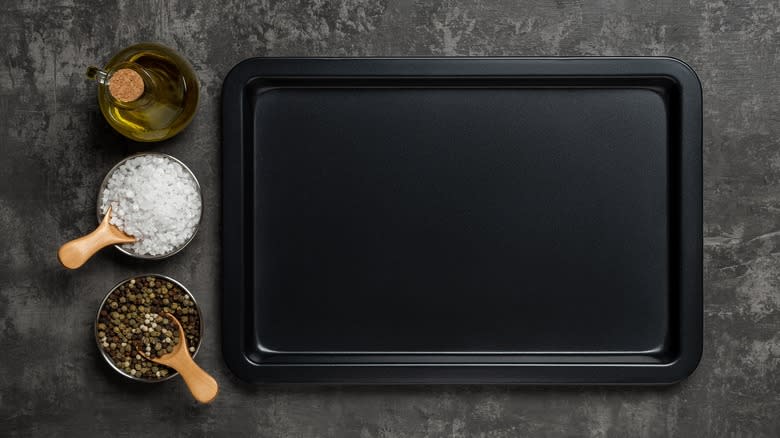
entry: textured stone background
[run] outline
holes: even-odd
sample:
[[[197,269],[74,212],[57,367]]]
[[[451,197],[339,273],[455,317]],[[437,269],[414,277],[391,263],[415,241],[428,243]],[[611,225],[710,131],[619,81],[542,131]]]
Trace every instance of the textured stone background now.
[[[680,1],[646,2],[626,0],[495,2],[349,0],[333,1],[0,1],[0,263],[0,436],[130,436],[147,434],[202,435],[224,432],[264,436],[393,437],[636,436],[780,436],[780,99],[780,5],[776,0]],[[249,387],[235,380],[222,364],[218,337],[219,269],[219,102],[221,81],[232,65],[247,57],[268,55],[671,55],[687,61],[698,71],[704,89],[705,251],[705,350],[697,373],[679,385],[664,388],[564,387]],[[169,261],[142,263],[107,250],[76,273],[59,268],[55,254],[59,243],[93,229],[96,191],[103,174],[124,155],[149,148],[124,139],[109,128],[97,109],[94,86],[83,79],[86,66],[104,61],[118,48],[143,40],[157,40],[176,48],[192,61],[203,83],[202,105],[193,125],[180,136],[152,148],[173,154],[190,164],[204,187],[206,210],[199,237],[182,253]],[[194,406],[179,381],[154,386],[129,383],[116,376],[99,358],[91,336],[94,313],[103,295],[117,280],[146,270],[169,274],[191,287],[204,308],[209,329],[199,358],[222,382],[222,394],[211,407]]]

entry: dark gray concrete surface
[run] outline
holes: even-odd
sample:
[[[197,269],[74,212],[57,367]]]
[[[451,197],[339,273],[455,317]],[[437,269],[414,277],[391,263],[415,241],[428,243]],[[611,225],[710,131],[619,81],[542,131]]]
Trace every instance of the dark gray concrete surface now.
[[[775,0],[706,0],[647,2],[625,0],[497,2],[347,0],[333,1],[1,1],[0,6],[0,334],[0,436],[143,436],[194,435],[366,437],[665,436],[780,436],[780,97],[780,4]],[[219,333],[219,149],[219,103],[221,82],[232,65],[247,57],[266,55],[673,55],[691,64],[700,75],[704,90],[705,344],[701,365],[691,378],[672,387],[252,387],[235,380],[221,360]],[[199,359],[223,385],[219,398],[209,407],[195,406],[179,380],[151,386],[123,381],[99,358],[91,333],[96,308],[107,289],[124,277],[149,270],[171,275],[190,287],[204,308],[207,331]],[[93,229],[96,189],[105,172],[124,155],[149,149],[171,153],[190,165],[204,186],[205,212],[199,236],[182,253],[167,261],[141,262],[108,249],[75,273],[59,267],[55,254],[59,243]],[[135,144],[112,131],[98,111],[94,86],[83,78],[87,65],[104,62],[115,50],[146,39],[171,45],[191,60],[202,82],[202,104],[193,124],[180,136],[158,145]]]

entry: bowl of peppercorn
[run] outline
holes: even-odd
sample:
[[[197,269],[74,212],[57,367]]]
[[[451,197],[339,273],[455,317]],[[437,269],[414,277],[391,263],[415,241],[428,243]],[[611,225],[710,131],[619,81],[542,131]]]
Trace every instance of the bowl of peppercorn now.
[[[172,278],[158,274],[146,274],[125,279],[112,288],[103,300],[99,308],[95,323],[95,337],[98,348],[106,362],[118,373],[132,380],[150,383],[168,380],[178,374],[175,370],[146,359],[139,350],[154,358],[162,356],[172,351],[174,346],[180,342],[178,330],[173,321],[165,316],[166,312],[175,316],[181,323],[185,333],[187,345],[190,355],[194,357],[199,349],[203,332],[202,315],[193,295],[180,283]]]

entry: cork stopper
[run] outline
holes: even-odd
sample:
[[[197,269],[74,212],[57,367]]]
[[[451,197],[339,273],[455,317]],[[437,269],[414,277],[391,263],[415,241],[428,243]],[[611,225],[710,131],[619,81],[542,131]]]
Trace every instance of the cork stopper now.
[[[128,68],[123,68],[114,72],[111,76],[108,85],[109,92],[113,97],[122,102],[133,102],[142,96],[144,92],[144,83],[142,78],[138,72]]]

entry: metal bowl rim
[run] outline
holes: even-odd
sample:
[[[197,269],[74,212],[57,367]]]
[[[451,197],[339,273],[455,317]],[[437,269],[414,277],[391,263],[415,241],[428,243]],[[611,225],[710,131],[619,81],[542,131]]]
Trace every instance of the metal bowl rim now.
[[[111,294],[117,290],[121,285],[133,279],[144,277],[153,277],[163,279],[173,283],[182,289],[192,299],[198,314],[200,323],[199,326],[199,341],[192,355],[193,359],[197,355],[203,342],[204,324],[203,316],[200,307],[193,294],[182,284],[171,277],[162,274],[150,273],[131,276],[125,279],[113,286],[103,299],[97,311],[94,326],[94,335],[97,347],[105,361],[117,372],[121,375],[129,379],[145,383],[159,383],[170,379],[180,374],[175,371],[167,376],[159,379],[144,378],[133,376],[120,369],[113,361],[100,343],[98,335],[98,326],[100,318],[100,313]]]
[[[98,223],[102,222],[103,216],[101,209],[101,204],[102,194],[106,187],[110,177],[116,170],[119,167],[130,159],[142,156],[156,156],[168,158],[181,165],[192,178],[195,184],[198,194],[200,202],[200,211],[197,223],[192,235],[190,238],[177,248],[169,253],[158,255],[146,255],[136,254],[122,247],[122,244],[113,245],[116,249],[125,254],[135,258],[149,260],[161,260],[173,256],[188,246],[197,234],[202,220],[204,207],[202,190],[198,180],[190,168],[180,160],[168,154],[157,152],[139,152],[126,157],[117,163],[106,173],[98,191],[96,204],[96,215]]]

